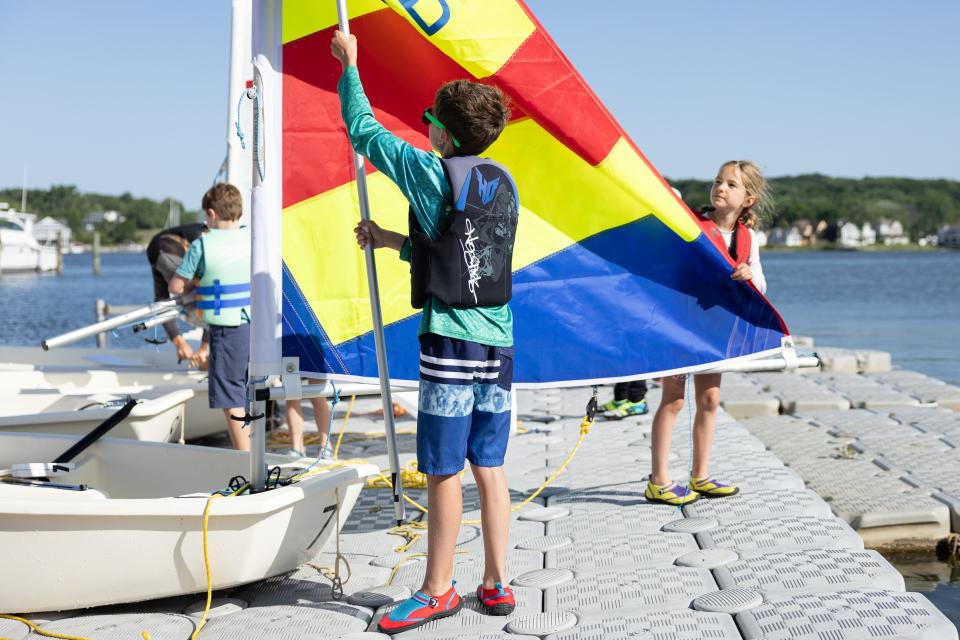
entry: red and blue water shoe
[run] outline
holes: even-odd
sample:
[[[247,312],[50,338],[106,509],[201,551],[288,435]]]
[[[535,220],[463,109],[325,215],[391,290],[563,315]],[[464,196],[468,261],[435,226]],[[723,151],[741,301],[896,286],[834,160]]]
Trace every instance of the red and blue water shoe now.
[[[509,587],[505,587],[498,581],[493,589],[485,589],[482,584],[477,587],[477,597],[487,614],[493,616],[503,616],[510,615],[514,610],[516,606],[514,594]]]
[[[381,619],[378,626],[380,632],[391,635],[417,628],[434,620],[442,618],[456,614],[463,607],[463,602],[452,585],[449,590],[441,596],[433,597],[418,591],[410,598]]]

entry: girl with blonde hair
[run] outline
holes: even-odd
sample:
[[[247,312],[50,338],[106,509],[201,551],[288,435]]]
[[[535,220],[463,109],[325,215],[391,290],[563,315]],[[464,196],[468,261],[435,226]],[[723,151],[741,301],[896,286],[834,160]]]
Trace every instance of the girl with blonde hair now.
[[[672,481],[667,464],[672,434],[678,414],[684,406],[686,375],[673,376],[662,379],[662,399],[653,420],[651,441],[652,457],[652,470],[645,492],[646,500],[674,505],[689,504],[700,497],[715,498],[731,496],[739,492],[737,487],[720,481],[708,473],[710,451],[716,426],[716,415],[719,407],[721,374],[694,374],[696,411],[693,426],[693,457],[689,482],[682,484]],[[698,212],[708,235],[717,246],[728,253],[736,265],[730,276],[735,281],[751,282],[761,294],[765,292],[766,284],[759,258],[759,248],[755,232],[761,214],[771,206],[769,190],[761,171],[752,161],[737,160],[724,163],[719,170],[710,191],[711,207],[705,207]]]

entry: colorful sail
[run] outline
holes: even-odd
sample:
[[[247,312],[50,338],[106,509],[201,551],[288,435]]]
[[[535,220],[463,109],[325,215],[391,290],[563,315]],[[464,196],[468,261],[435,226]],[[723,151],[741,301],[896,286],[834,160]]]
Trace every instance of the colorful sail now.
[[[462,77],[498,85],[510,98],[513,117],[497,142],[484,154],[508,166],[519,188],[521,209],[514,256],[513,312],[516,349],[515,379],[518,384],[564,384],[693,371],[732,360],[778,351],[788,330],[775,310],[754,287],[730,280],[732,261],[704,234],[704,228],[632,142],[521,0],[352,0],[348,3],[351,31],[358,36],[360,76],[379,121],[418,148],[430,148],[420,116],[441,83]],[[285,0],[283,10],[283,354],[299,357],[301,370],[340,379],[377,378],[377,369],[363,255],[353,240],[358,208],[352,151],[342,123],[336,86],[341,67],[328,51],[337,22],[335,2]],[[417,380],[419,368],[417,333],[420,316],[410,305],[409,266],[390,252],[378,252],[377,264],[391,379]],[[402,231],[407,225],[407,203],[391,182],[368,164],[368,187],[372,217],[385,228]]]

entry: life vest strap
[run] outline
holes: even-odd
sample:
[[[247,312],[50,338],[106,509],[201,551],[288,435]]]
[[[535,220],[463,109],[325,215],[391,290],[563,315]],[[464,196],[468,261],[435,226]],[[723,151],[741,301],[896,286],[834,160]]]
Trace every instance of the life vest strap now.
[[[200,295],[210,295],[217,296],[251,292],[251,284],[247,283],[226,285],[222,285],[219,280],[215,280],[213,285],[209,286],[196,287],[196,293]]]
[[[218,298],[211,300],[199,300],[195,303],[197,308],[203,310],[215,310],[215,315],[219,315],[220,309],[242,307],[249,305],[252,302],[250,297],[225,300]]]

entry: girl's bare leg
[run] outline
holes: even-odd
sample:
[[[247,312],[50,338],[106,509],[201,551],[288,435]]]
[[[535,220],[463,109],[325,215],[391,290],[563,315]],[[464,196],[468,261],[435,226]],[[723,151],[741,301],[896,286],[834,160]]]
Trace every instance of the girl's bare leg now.
[[[650,478],[654,484],[663,485],[670,482],[669,464],[668,459],[672,435],[678,413],[682,410],[684,403],[684,381],[682,376],[670,376],[662,379],[662,394],[661,401],[653,420],[651,439],[652,471]]]

